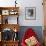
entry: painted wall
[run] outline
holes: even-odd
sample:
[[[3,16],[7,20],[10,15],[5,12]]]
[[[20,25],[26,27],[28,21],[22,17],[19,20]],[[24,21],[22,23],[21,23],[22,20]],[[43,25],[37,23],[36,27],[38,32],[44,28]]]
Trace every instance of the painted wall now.
[[[19,19],[22,26],[26,26],[24,25],[29,26],[42,26],[43,24],[43,11],[42,0],[30,0],[32,1],[24,0],[26,1],[20,0],[22,1],[19,1],[21,5],[21,6],[20,10],[21,8],[20,15],[21,20]],[[35,7],[36,9],[36,20],[25,20],[25,7]]]
[[[23,34],[25,30],[26,29],[30,27],[27,27],[28,26],[34,26],[30,28],[33,28],[34,29],[38,36],[41,42],[43,41],[42,37],[43,39],[43,32],[42,27],[37,27],[39,26],[43,26],[44,22],[43,24],[43,16],[44,18],[43,13],[43,9],[42,2],[44,1],[40,0],[17,0],[17,2],[18,4],[16,5],[20,7],[19,12],[19,16],[20,14],[19,18],[19,22],[20,26],[26,26],[26,27],[19,27],[21,28],[20,31],[20,36],[21,36],[20,39],[21,40]],[[36,9],[36,20],[25,20],[25,7],[35,7]],[[6,7],[15,6],[15,5],[14,1],[16,0],[0,0],[0,7],[4,7],[5,6]],[[15,17],[13,17],[14,19],[13,18],[14,21],[11,21],[15,23],[15,18]],[[10,22],[12,17],[9,17],[9,21],[10,19],[9,24]],[[36,27],[35,28],[35,26],[36,26]],[[21,35],[21,34],[22,34],[22,35]]]
[[[43,26],[21,26],[20,29],[19,35],[20,43],[22,39],[24,35],[24,34],[27,30],[28,28],[32,28],[37,35],[38,38],[41,43],[43,43],[43,36],[44,38],[43,34],[42,30],[43,32],[42,27]]]
[[[17,2],[18,4],[16,5],[20,7],[19,12],[19,16],[20,14],[19,18],[19,22],[20,26],[43,26],[43,9],[42,2],[44,1],[40,0],[28,0],[30,1],[26,0],[17,0]],[[25,7],[35,7],[36,9],[36,20],[25,20]],[[15,5],[14,1],[16,0],[0,0],[0,6],[4,7],[4,6],[6,7],[9,6],[7,7],[11,6],[15,6]],[[11,18],[12,18],[12,17],[11,16]],[[9,18],[9,20],[10,20],[10,19]]]

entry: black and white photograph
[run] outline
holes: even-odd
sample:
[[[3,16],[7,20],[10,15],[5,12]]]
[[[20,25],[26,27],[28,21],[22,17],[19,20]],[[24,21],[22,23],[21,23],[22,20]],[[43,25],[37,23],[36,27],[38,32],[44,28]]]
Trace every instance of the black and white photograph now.
[[[35,20],[36,18],[36,8],[34,7],[26,7],[25,10],[25,18],[31,20]]]

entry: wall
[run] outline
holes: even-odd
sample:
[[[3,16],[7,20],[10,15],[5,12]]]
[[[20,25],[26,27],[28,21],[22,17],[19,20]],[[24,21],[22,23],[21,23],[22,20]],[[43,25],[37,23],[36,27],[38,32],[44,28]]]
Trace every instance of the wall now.
[[[34,26],[34,27],[31,27],[32,28],[35,29],[36,32],[37,32],[37,34],[41,42],[44,40],[42,38],[43,38],[43,34],[42,34],[43,33],[42,27],[39,27],[39,26],[45,26],[43,25],[44,23],[43,24],[44,16],[43,16],[43,6],[42,6],[42,3],[43,1],[42,0],[17,0],[18,5],[17,6],[19,6],[20,9],[19,9],[19,14],[20,16],[19,16],[19,24],[20,24],[20,26]],[[36,8],[36,20],[25,20],[25,7],[35,7]],[[3,7],[5,6],[5,7],[15,6],[15,3],[14,2],[15,0],[0,0],[0,6]],[[20,33],[22,33],[22,35],[26,28],[27,29],[27,27],[20,27],[21,29],[20,29]],[[12,17],[9,17],[9,20],[11,20]],[[14,21],[13,22],[15,22],[15,20],[14,20],[16,18],[14,17],[14,19],[13,19]],[[21,34],[20,35],[21,36]],[[36,27],[35,26],[36,26]],[[20,38],[21,38],[21,37]]]
[[[32,28],[37,35],[38,38],[41,43],[43,43],[43,35],[42,30],[42,26],[21,26],[20,29],[19,35],[20,43],[24,35],[25,31],[27,31],[28,28]]]
[[[20,15],[19,18],[19,22],[20,26],[43,26],[44,22],[43,24],[43,9],[42,2],[44,1],[40,0],[28,0],[30,1],[26,0],[20,0],[22,1],[18,0],[17,1],[18,5],[16,5],[20,7],[19,14]],[[35,7],[36,9],[36,20],[25,20],[25,7]],[[16,0],[8,0],[10,1],[6,0],[0,0],[0,6],[4,7],[5,5],[5,7],[9,6],[7,7],[11,6],[15,6],[15,5],[14,1]]]
[[[14,1],[16,0],[0,0],[0,6],[3,7],[7,7],[14,6]]]
[[[32,0],[30,1],[30,0],[29,1],[28,0],[24,0],[25,1],[21,0],[21,1],[19,1],[20,2],[21,8],[20,9],[22,10],[20,11],[20,18],[19,19],[20,20],[20,25],[22,25],[22,26],[42,26],[43,25],[43,6],[42,6],[42,0]],[[25,20],[25,7],[36,7],[36,20]],[[21,20],[20,20],[21,19]]]
[[[43,45],[44,43],[44,37],[43,33],[42,26],[21,26],[19,32],[19,37],[20,43],[24,35],[28,28],[32,28],[33,30],[37,35],[38,39],[42,45],[43,46],[45,45]]]

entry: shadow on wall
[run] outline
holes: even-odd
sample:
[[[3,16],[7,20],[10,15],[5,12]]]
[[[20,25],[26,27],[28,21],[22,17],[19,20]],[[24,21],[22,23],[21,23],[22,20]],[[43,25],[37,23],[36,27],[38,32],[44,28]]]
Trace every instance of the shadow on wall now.
[[[22,39],[25,32],[28,28],[31,28],[35,31],[40,42],[43,43],[43,35],[42,31],[43,33],[42,26],[21,26],[20,29],[19,35],[20,43]]]

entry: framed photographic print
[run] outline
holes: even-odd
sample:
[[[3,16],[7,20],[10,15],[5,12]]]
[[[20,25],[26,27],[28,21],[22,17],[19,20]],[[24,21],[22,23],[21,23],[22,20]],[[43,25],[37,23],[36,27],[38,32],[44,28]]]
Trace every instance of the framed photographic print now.
[[[9,10],[2,10],[2,15],[9,15]]]
[[[36,8],[34,7],[26,7],[25,10],[25,19],[28,20],[35,20],[36,18]]]

